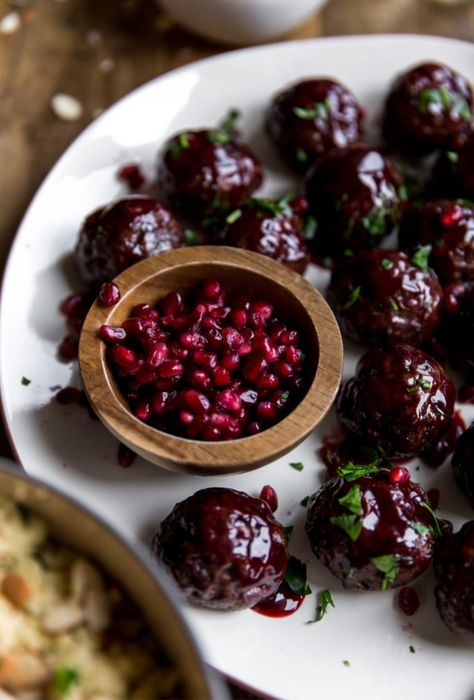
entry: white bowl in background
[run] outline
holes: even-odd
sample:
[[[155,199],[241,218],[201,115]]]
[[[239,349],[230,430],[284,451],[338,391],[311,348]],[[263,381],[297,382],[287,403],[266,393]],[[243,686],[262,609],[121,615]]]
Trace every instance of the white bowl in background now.
[[[168,14],[187,29],[209,39],[228,44],[253,44],[273,39],[294,28],[322,6],[328,0],[161,0],[161,4]]]

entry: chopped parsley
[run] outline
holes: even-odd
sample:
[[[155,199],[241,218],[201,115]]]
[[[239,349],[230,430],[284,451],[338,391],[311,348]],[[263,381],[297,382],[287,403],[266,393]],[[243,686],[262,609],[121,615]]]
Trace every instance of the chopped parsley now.
[[[362,527],[362,522],[358,516],[354,515],[341,515],[339,516],[334,516],[330,518],[330,522],[343,530],[349,537],[352,541],[356,541],[361,533]]]
[[[418,95],[418,108],[421,113],[427,113],[431,104],[439,105],[448,109],[452,109],[464,120],[469,121],[471,118],[471,112],[467,102],[459,93],[450,91],[443,86],[437,89],[425,89],[420,91]]]
[[[306,496],[300,501],[300,505],[304,507],[307,507],[308,504],[311,497],[312,496]]]
[[[380,263],[381,267],[385,270],[391,269],[392,268],[394,264],[391,260],[387,258],[383,258]]]
[[[189,137],[186,132],[181,132],[177,137],[177,142],[171,147],[170,151],[170,155],[173,159],[180,155],[182,151],[187,150],[190,146]]]
[[[407,388],[407,393],[412,393],[418,391],[419,387],[420,388],[424,390],[428,390],[431,389],[431,382],[426,379],[422,377],[417,377],[413,385]]]
[[[340,467],[337,472],[340,477],[350,482],[372,474],[378,473],[384,464],[384,460],[380,457],[375,459],[372,463],[363,465],[354,464],[352,461],[348,462],[345,466]]]
[[[413,645],[410,645],[409,648],[410,653],[414,654],[416,653],[415,649]]]
[[[350,667],[351,665],[349,660],[343,660],[342,662],[345,667]]]
[[[359,516],[362,512],[361,491],[359,485],[353,485],[346,495],[338,499],[338,503],[344,507],[352,513]]]
[[[31,382],[31,380],[24,376],[23,376],[21,380],[21,384],[24,386],[28,386]]]
[[[304,149],[300,148],[298,148],[296,152],[296,160],[299,162],[303,163],[308,161],[309,157],[307,153]]]
[[[386,590],[389,584],[393,584],[395,582],[400,570],[399,557],[395,554],[389,554],[375,557],[370,560],[379,571],[384,574],[384,576],[381,587],[382,590]]]
[[[399,307],[395,300],[393,298],[389,298],[389,304],[392,310],[396,312],[397,311],[399,310]]]
[[[350,249],[345,249],[343,255],[347,258],[352,257],[354,256],[354,252]]]
[[[429,258],[432,248],[432,246],[428,244],[419,248],[414,254],[411,259],[411,262],[420,269],[424,271],[427,271],[429,267],[428,262]]]
[[[457,163],[459,159],[459,155],[457,152],[453,151],[447,151],[446,154],[446,156],[448,159],[452,164],[456,164]]]
[[[198,242],[198,236],[197,232],[192,229],[188,228],[186,228],[184,232],[185,242],[187,246],[193,246],[197,244]]]
[[[327,119],[331,111],[331,101],[327,98],[322,102],[315,103],[313,108],[309,109],[298,107],[293,107],[293,112],[298,118],[308,120],[318,119],[325,120]]]
[[[306,221],[304,231],[304,238],[307,240],[312,240],[314,237],[317,230],[317,223],[314,217],[310,215],[306,216]]]
[[[422,500],[421,505],[429,512],[433,519],[433,525],[432,527],[434,538],[438,539],[442,537],[442,532],[439,524],[439,520],[433,510],[431,506],[426,502]]]
[[[276,217],[282,214],[289,216],[292,216],[292,211],[288,204],[289,200],[294,196],[290,194],[288,194],[276,201],[266,198],[256,198],[252,197],[250,200],[252,204],[261,209],[272,214],[272,215]]]
[[[289,463],[292,468],[298,471],[303,471],[304,467],[304,464],[301,462],[296,462],[292,463]]]
[[[218,128],[221,132],[222,131],[229,133],[235,131],[236,122],[240,119],[241,113],[237,108],[231,108],[223,120],[219,123]]]
[[[208,132],[208,139],[211,143],[216,144],[216,143],[224,145],[228,143],[231,137],[229,133],[225,131],[213,130]]]
[[[54,690],[58,695],[63,696],[67,695],[73,688],[73,687],[79,683],[80,677],[79,671],[73,667],[63,666],[64,667],[59,667],[54,671],[52,683]]]
[[[353,290],[350,295],[348,300],[347,301],[343,306],[343,310],[347,310],[351,308],[358,300],[360,296],[361,292],[361,286],[356,286]]]
[[[319,592],[318,597],[318,603],[317,603],[315,619],[307,621],[307,624],[311,624],[320,621],[327,613],[329,605],[335,608],[331,593],[328,589],[324,589]]]
[[[387,213],[385,207],[381,206],[382,207],[376,207],[369,211],[366,217],[362,217],[362,224],[372,237],[381,237],[385,235],[386,231],[386,227],[385,218]]]
[[[225,222],[228,224],[232,224],[240,218],[242,214],[242,210],[241,209],[237,209],[232,212],[225,218]]]
[[[408,187],[404,184],[402,184],[399,189],[398,196],[399,194],[399,199],[403,202],[408,200],[409,196],[409,194]]]
[[[412,521],[411,526],[418,534],[423,535],[427,534],[427,533],[431,532],[431,528],[430,528],[422,523],[418,522],[413,522]]]
[[[304,596],[307,595],[307,567],[305,563],[293,556],[290,556],[284,579],[285,582],[295,594]]]

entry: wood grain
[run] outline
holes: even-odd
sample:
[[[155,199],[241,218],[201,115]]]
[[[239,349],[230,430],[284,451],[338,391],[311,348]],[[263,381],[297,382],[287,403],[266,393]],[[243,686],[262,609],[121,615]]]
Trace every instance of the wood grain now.
[[[121,273],[115,280],[121,291],[121,299],[113,308],[105,308],[96,302],[86,318],[80,338],[79,363],[84,388],[96,413],[104,424],[118,439],[147,460],[174,471],[204,475],[240,473],[262,466],[286,454],[304,439],[324,417],[332,404],[340,382],[343,358],[342,341],[338,325],[327,303],[307,280],[267,257],[243,250],[221,246],[199,246],[172,250],[144,260]],[[135,418],[120,393],[107,362],[104,343],[98,338],[98,330],[102,324],[117,326],[128,318],[133,307],[139,303],[148,303],[153,306],[170,291],[178,291],[185,294],[206,278],[221,279],[232,296],[247,288],[257,298],[268,300],[273,304],[279,317],[290,322],[302,333],[305,353],[312,364],[307,377],[308,389],[302,400],[290,414],[271,428],[256,435],[233,441],[231,450],[228,442],[209,442],[185,439],[159,431]]]

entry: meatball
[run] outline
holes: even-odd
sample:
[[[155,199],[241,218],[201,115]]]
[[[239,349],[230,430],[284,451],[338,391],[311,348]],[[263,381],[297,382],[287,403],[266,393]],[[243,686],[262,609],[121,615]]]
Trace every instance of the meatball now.
[[[321,156],[336,148],[344,148],[360,139],[362,131],[363,109],[351,91],[341,84],[333,80],[325,78],[315,78],[303,81],[289,87],[274,98],[267,115],[266,124],[268,134],[287,163],[296,170],[304,172]]]
[[[378,445],[387,459],[413,455],[431,449],[451,423],[454,409],[455,387],[439,364],[425,352],[405,344],[398,344],[387,350],[371,350],[359,360],[356,375],[344,384],[339,394],[337,406],[338,416],[341,424],[360,440]]]
[[[310,499],[307,512],[306,530],[312,549],[319,560],[349,589],[383,590],[405,585],[421,574],[430,564],[434,541],[432,529],[433,518],[426,506],[428,499],[421,487],[410,480],[408,470],[404,470],[404,481],[391,480],[391,475],[398,471],[396,467],[393,471],[382,470],[372,476],[364,476],[350,481],[336,477],[324,484]]]
[[[268,504],[262,500],[229,488],[207,488],[197,492],[192,496],[177,504],[162,524],[154,539],[154,552],[170,570],[177,583],[191,603],[210,608],[235,610],[252,606],[275,593],[283,579],[288,561],[287,537],[283,526],[275,520]]]
[[[347,250],[376,247],[386,235],[390,233],[398,221],[404,191],[401,187],[401,179],[393,164],[380,152],[366,146],[359,145],[345,149],[334,151],[324,158],[317,162],[309,174],[306,185],[307,196],[311,212],[318,223],[317,233],[312,242],[317,252],[341,257]]]
[[[467,497],[474,509],[474,422],[470,427],[464,432],[459,437],[452,460],[452,465],[456,481],[460,489]]]
[[[451,308],[445,314],[443,318],[440,335],[441,342],[443,343],[449,359],[454,368],[462,374],[466,381],[470,383],[474,382],[474,283],[463,285],[459,285],[459,294],[454,294],[451,303]],[[454,288],[453,292],[458,291]]]
[[[419,156],[427,154],[437,149],[461,144],[466,140],[471,128],[473,101],[472,90],[466,78],[444,65],[429,63],[420,65],[399,76],[392,86],[386,101],[383,123],[383,134],[388,143],[397,150],[409,155]]]
[[[220,129],[214,130],[203,130],[183,132],[168,140],[163,149],[158,171],[158,183],[167,200],[187,217],[207,226],[212,222],[217,221],[236,208],[258,188],[262,182],[262,165],[249,148],[240,141],[235,133]]]
[[[75,252],[75,260],[83,281],[87,284],[96,287],[115,276],[136,262],[171,248],[176,248],[184,245],[184,235],[180,225],[170,210],[154,198],[143,196],[129,196],[96,210],[86,218],[79,233],[79,238]]]
[[[450,630],[462,636],[466,641],[474,642],[474,521],[468,521],[457,534],[443,537],[437,544],[433,559],[435,576],[437,581],[435,595],[438,611],[443,621]]]
[[[279,202],[266,199],[252,199],[249,203],[234,211],[227,217],[226,226],[219,236],[219,241],[226,245],[242,248],[266,255],[299,273],[303,274],[309,261],[309,256],[304,236],[305,232],[305,217],[298,211],[298,207],[293,208],[291,202],[287,203],[284,199]],[[297,205],[300,200],[295,200]]]
[[[405,211],[400,222],[399,237],[399,247],[413,255],[419,249],[429,245],[431,249],[429,256],[429,262],[438,275],[443,285],[467,281],[474,281],[474,205],[445,199],[440,199],[426,202],[416,207],[411,207]]]
[[[338,262],[334,267],[327,293],[327,298],[334,311],[343,332],[348,336],[359,342],[378,345],[406,342],[418,347],[431,338],[440,321],[442,289],[435,274],[430,271],[421,269],[412,263],[404,252],[384,250],[371,250],[360,252],[352,257]]]
[[[456,150],[450,150],[442,152],[435,164],[432,179],[429,185],[429,190],[433,196],[445,197],[474,199],[474,132],[463,146]]]

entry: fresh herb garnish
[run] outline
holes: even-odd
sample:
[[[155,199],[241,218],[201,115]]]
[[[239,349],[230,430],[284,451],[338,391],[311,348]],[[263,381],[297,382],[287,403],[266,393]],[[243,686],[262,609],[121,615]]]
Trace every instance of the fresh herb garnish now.
[[[410,645],[409,648],[410,653],[415,654],[416,652],[414,646]]]
[[[432,248],[432,246],[428,244],[418,249],[413,255],[410,261],[421,270],[426,271],[429,269],[428,261]]]
[[[23,376],[21,380],[21,384],[24,386],[28,386],[31,382],[31,380],[24,376]]]
[[[306,221],[304,231],[304,238],[307,240],[312,240],[314,237],[317,230],[317,224],[316,220],[313,216],[309,215],[306,217]]]
[[[433,519],[433,525],[432,527],[434,539],[438,539],[442,537],[442,532],[439,523],[439,521],[431,506],[426,502],[422,500],[421,505],[429,512]]]
[[[181,132],[177,137],[177,142],[171,147],[170,151],[170,155],[173,159],[180,155],[182,151],[188,149],[190,146],[189,137],[186,132]]]
[[[356,286],[352,291],[349,297],[349,298],[342,308],[346,310],[350,308],[356,303],[360,296],[361,292],[361,286]]]
[[[459,159],[459,155],[457,152],[453,151],[447,151],[446,154],[446,156],[451,163],[455,164],[457,163]]]
[[[308,120],[317,119],[326,120],[328,117],[331,110],[331,104],[330,100],[326,98],[323,102],[315,103],[313,108],[309,109],[298,107],[293,107],[293,112],[298,118]]]
[[[343,662],[342,662],[345,667],[350,667],[351,665],[349,660],[343,660]]]
[[[349,258],[354,256],[354,252],[350,249],[345,249],[343,253],[344,257]]]
[[[292,216],[292,211],[287,202],[292,198],[291,194],[283,196],[278,202],[267,198],[256,198],[252,197],[250,200],[254,205],[261,209],[270,213],[275,217],[284,214],[288,216]]]
[[[304,507],[307,507],[309,501],[311,497],[312,496],[306,496],[300,501],[300,505]]]
[[[411,526],[418,534],[423,535],[427,534],[427,533],[431,532],[431,528],[430,528],[422,523],[418,522],[413,522],[412,521]]]
[[[362,512],[361,491],[359,485],[353,485],[346,495],[338,499],[338,503],[344,507],[352,513],[359,516]]]
[[[392,268],[394,263],[390,259],[386,258],[383,258],[380,263],[381,267],[385,270],[391,269]]]
[[[235,127],[236,123],[241,117],[241,112],[235,108],[231,108],[225,118],[218,124],[218,129],[225,132],[230,133],[235,131]]]
[[[197,232],[192,229],[188,228],[187,227],[184,231],[185,242],[187,246],[193,246],[197,244],[198,242],[198,236]]]
[[[290,556],[284,579],[285,582],[296,595],[306,595],[307,581],[307,567],[305,563],[293,556]]]
[[[405,184],[402,184],[399,188],[398,195],[401,202],[407,201],[409,197],[409,193],[408,188]]]
[[[303,471],[304,467],[304,464],[301,462],[296,462],[292,463],[289,463],[292,468],[298,471]]]
[[[225,131],[215,130],[211,130],[213,131],[209,131],[207,136],[209,141],[214,144],[217,143],[225,145],[229,142],[231,137],[229,133]]]
[[[429,110],[429,104],[435,104],[440,105],[448,109],[452,108],[461,118],[467,121],[471,119],[471,112],[465,99],[458,93],[449,91],[446,87],[443,86],[438,89],[425,89],[420,91],[418,95],[418,105],[420,113],[427,113]]]
[[[385,218],[387,213],[385,207],[376,207],[369,211],[367,215],[362,218],[362,224],[372,237],[380,237],[384,235],[386,231],[386,225]]]
[[[330,518],[330,522],[343,530],[349,537],[352,541],[356,541],[361,533],[362,527],[362,522],[358,516],[354,515],[341,515],[339,516],[334,516]]]
[[[232,224],[240,218],[242,214],[242,210],[241,209],[237,209],[232,212],[225,218],[225,222],[228,224]]]
[[[384,461],[382,458],[376,458],[372,463],[364,465],[355,464],[351,461],[338,469],[337,475],[350,482],[372,474],[378,473],[383,465]]]
[[[62,696],[66,695],[72,690],[74,686],[78,684],[80,679],[80,674],[78,670],[72,667],[63,666],[65,667],[59,667],[54,671],[52,683],[55,692]]]
[[[307,162],[309,157],[307,153],[304,149],[300,148],[298,148],[296,152],[296,157],[297,161],[302,163]]]
[[[320,621],[327,613],[329,605],[335,608],[331,593],[328,589],[324,589],[319,592],[318,597],[318,601],[316,609],[316,615],[314,620],[309,620],[306,624],[311,624]]]
[[[422,377],[417,377],[413,385],[407,388],[407,393],[412,393],[418,391],[419,387],[420,388],[424,390],[428,390],[431,389],[431,382],[427,380]]]
[[[373,558],[370,560],[378,570],[384,574],[384,576],[381,587],[382,590],[386,590],[389,584],[393,584],[396,580],[400,569],[399,558],[397,554],[390,554]]]
[[[397,311],[399,310],[399,307],[395,300],[393,298],[389,298],[389,304],[392,310],[396,312]]]

